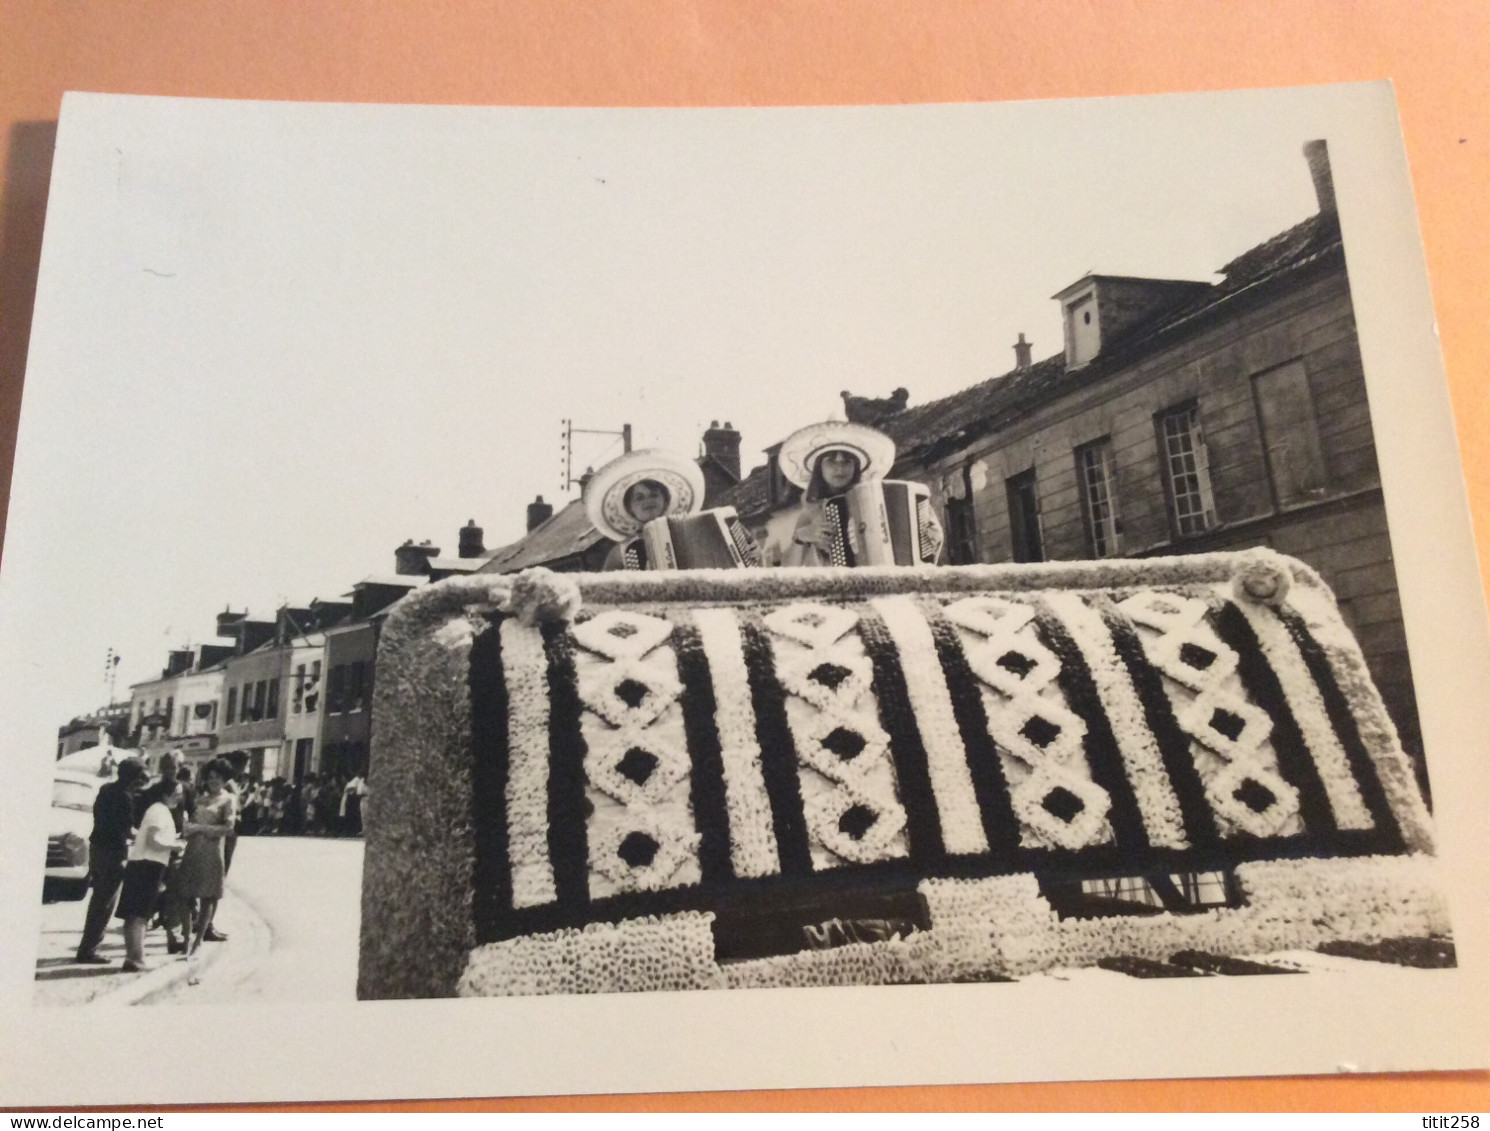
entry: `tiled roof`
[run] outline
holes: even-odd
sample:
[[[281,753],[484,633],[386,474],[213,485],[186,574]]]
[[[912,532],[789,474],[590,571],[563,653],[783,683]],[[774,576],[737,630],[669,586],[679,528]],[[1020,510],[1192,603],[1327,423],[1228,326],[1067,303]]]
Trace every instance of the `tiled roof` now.
[[[719,493],[713,503],[715,507],[733,506],[741,516],[760,514],[769,508],[769,467],[765,463],[754,468],[738,483]]]
[[[576,498],[522,538],[493,552],[478,572],[512,572],[533,566],[548,564],[583,553],[605,538],[590,522],[582,501]]]
[[[897,465],[907,461],[934,458],[938,451],[954,449],[993,429],[1024,406],[1045,400],[1046,394],[1057,389],[1066,372],[1064,354],[1059,354],[1036,363],[1025,370],[1013,370],[936,401],[914,407],[881,422],[879,428],[897,442]]]
[[[921,462],[959,448],[1041,402],[1066,383],[1064,354],[1057,354],[1023,371],[1014,370],[923,406],[917,406],[882,421],[879,427],[897,441],[897,462]],[[1107,363],[1123,360],[1216,311],[1254,289],[1341,249],[1338,219],[1332,214],[1318,214],[1239,256],[1223,267],[1221,282],[1125,332],[1120,338],[1103,344],[1103,352],[1081,375],[1095,379],[1108,370]]]
[[[1222,280],[1187,303],[1161,313],[1146,324],[1134,328],[1114,345],[1125,353],[1220,309],[1258,287],[1330,255],[1340,254],[1342,246],[1338,217],[1333,213],[1320,213],[1236,257],[1221,269]]]

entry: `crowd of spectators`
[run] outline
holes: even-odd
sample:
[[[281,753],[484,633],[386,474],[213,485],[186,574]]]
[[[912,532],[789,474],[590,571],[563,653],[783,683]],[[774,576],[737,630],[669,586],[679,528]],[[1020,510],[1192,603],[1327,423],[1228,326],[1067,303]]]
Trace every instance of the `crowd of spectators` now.
[[[246,780],[240,783],[240,811],[239,832],[243,835],[302,835],[359,836],[362,830],[362,810],[367,791],[366,782],[359,773],[348,779],[338,775],[309,773],[297,784],[280,777],[260,782]]]
[[[301,835],[360,836],[367,785],[362,775],[308,774],[297,784],[278,778],[263,783],[249,777],[244,756],[210,759],[196,774],[172,751],[159,759],[159,775],[152,780],[139,757],[110,760],[105,772],[118,776],[101,787],[94,804],[94,825],[90,841],[90,880],[93,891],[75,961],[81,964],[107,964],[110,960],[96,953],[112,918],[123,919],[126,946],[125,971],[144,971],[144,936],[153,926],[165,929],[168,954],[191,956],[200,943],[227,941],[212,924],[239,835]]]

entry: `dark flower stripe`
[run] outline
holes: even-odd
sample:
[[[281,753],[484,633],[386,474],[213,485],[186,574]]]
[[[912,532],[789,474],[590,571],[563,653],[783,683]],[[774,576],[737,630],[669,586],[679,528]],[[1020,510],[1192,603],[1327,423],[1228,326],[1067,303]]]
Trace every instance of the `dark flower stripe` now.
[[[1164,686],[1162,673],[1149,662],[1136,628],[1105,598],[1098,597],[1093,602],[1109,628],[1115,649],[1133,682],[1180,808],[1188,842],[1197,849],[1210,849],[1220,845],[1219,832],[1191,751],[1192,739],[1178,724]]]
[[[782,873],[786,875],[812,874],[813,870],[800,783],[796,751],[786,714],[785,691],[776,678],[774,654],[768,633],[757,614],[741,609],[738,614],[742,633],[742,650],[749,678],[757,726],[757,739],[761,750],[762,772],[771,807],[774,830]]]
[[[580,727],[583,705],[578,692],[572,644],[565,625],[552,625],[542,630],[547,659],[550,693],[548,835],[550,858],[553,871],[557,905],[563,909],[581,910],[589,904],[589,872],[587,824],[590,805],[585,795],[586,778],[584,764],[587,748]]]
[[[1298,791],[1301,818],[1307,835],[1326,838],[1338,830],[1327,792],[1301,730],[1290,709],[1276,674],[1264,653],[1254,631],[1244,615],[1228,601],[1213,618],[1220,639],[1239,654],[1238,674],[1249,698],[1271,718],[1273,723],[1272,743],[1280,775]]]
[[[1149,843],[1141,811],[1120,750],[1091,674],[1079,647],[1061,622],[1047,611],[1037,614],[1035,625],[1038,636],[1060,662],[1061,667],[1056,680],[1069,708],[1085,721],[1087,730],[1083,743],[1092,781],[1106,791],[1111,801],[1108,817],[1118,846],[1136,852],[1148,850]]]
[[[1376,826],[1387,842],[1384,851],[1401,852],[1405,847],[1401,830],[1387,798],[1374,761],[1365,747],[1353,714],[1324,649],[1309,631],[1304,620],[1291,610],[1282,610],[1279,615],[1297,644],[1323,699],[1330,721],[1342,743],[1364,802]]]
[[[472,714],[472,783],[471,812],[474,844],[472,921],[478,943],[497,938],[503,916],[510,911],[512,899],[506,804],[508,769],[507,722],[508,699],[502,663],[499,630],[501,616],[489,617],[489,628],[477,635],[472,644],[468,676]]]
[[[997,857],[1020,849],[1020,827],[1013,808],[999,750],[991,735],[983,702],[980,682],[970,667],[955,626],[940,612],[927,609],[927,619],[946,681],[954,713],[966,752],[975,795],[981,811],[984,830],[992,853]]]
[[[720,740],[716,723],[716,705],[711,674],[697,628],[690,624],[674,624],[673,635],[680,680],[683,687],[682,706],[685,735],[691,760],[690,793],[695,826],[700,835],[699,859],[703,884],[730,880],[734,875],[731,854],[731,832]]]
[[[698,885],[645,892],[627,892],[601,898],[578,908],[548,904],[516,910],[499,925],[500,939],[568,927],[693,910],[746,909],[757,905],[763,913],[807,895],[828,897],[841,892],[850,900],[855,892],[911,888],[925,878],[970,878],[1027,874],[1066,884],[1088,878],[1140,875],[1132,854],[1112,843],[1068,852],[1029,848],[998,856],[981,854],[948,856],[934,869],[904,857],[804,874],[741,878],[724,885]],[[1250,861],[1357,857],[1381,854],[1379,837],[1343,829],[1326,847],[1312,837],[1233,838],[1208,850],[1154,848],[1143,859],[1142,874],[1219,871]]]
[[[901,657],[892,635],[880,616],[870,605],[857,607],[860,616],[858,631],[873,668],[872,693],[876,701],[881,724],[889,735],[891,756],[895,767],[899,799],[906,813],[910,857],[920,862],[940,861],[946,854],[926,753],[901,669]]]

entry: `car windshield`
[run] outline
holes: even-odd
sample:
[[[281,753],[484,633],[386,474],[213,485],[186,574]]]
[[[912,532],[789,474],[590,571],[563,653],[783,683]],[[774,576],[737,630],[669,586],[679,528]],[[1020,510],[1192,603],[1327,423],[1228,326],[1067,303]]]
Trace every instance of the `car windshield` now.
[[[94,789],[83,783],[60,779],[53,782],[52,806],[56,807],[91,812],[95,794]]]

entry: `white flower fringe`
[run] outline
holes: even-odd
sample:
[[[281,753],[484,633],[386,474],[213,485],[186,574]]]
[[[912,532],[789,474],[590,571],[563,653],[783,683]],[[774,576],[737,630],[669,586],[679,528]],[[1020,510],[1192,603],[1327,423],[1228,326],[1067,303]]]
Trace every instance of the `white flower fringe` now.
[[[919,887],[931,911],[931,928],[905,937],[723,964],[715,963],[711,913],[693,912],[556,931],[484,945],[473,950],[458,989],[463,996],[762,987],[938,983],[987,977],[1018,977],[1049,969],[1088,966],[1105,956],[1130,956],[1162,961],[1183,949],[1233,957],[1315,947],[1329,940],[1371,941],[1446,934],[1448,914],[1436,887],[1431,857],[1415,856],[1257,862],[1236,869],[1248,904],[1198,913],[1060,919],[1041,896],[1034,876],[924,880]]]

